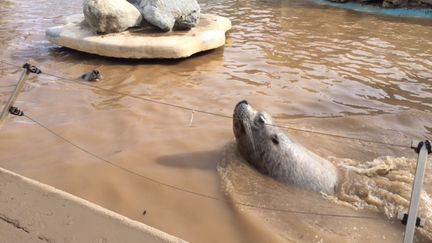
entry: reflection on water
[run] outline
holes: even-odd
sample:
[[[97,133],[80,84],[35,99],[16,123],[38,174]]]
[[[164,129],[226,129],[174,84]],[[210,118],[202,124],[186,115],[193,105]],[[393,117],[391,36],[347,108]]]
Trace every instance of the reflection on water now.
[[[287,0],[255,1],[200,1],[203,11],[230,17],[234,28],[228,33],[226,47],[180,60],[121,60],[82,53],[50,44],[43,36],[47,28],[61,23],[64,16],[81,12],[81,1],[13,1],[3,0],[0,9],[0,59],[21,64],[31,58],[43,70],[76,79],[83,73],[93,69],[99,69],[105,78],[95,85],[107,89],[229,115],[239,99],[247,99],[256,106],[270,113],[280,123],[389,142],[409,144],[410,138],[431,135],[432,85],[432,30],[430,21],[390,18],[313,5],[305,1]],[[11,118],[1,130],[0,149],[1,166],[53,185],[138,220],[194,242],[210,241],[261,242],[282,232],[287,238],[307,241],[304,235],[313,231],[312,240],[359,242],[391,242],[400,239],[403,229],[398,223],[380,215],[381,221],[373,222],[303,217],[286,219],[286,215],[263,214],[273,223],[283,219],[288,226],[268,230],[262,225],[263,221],[230,205],[198,198],[160,187],[114,169],[58,140],[25,119]],[[191,112],[152,104],[45,76],[32,77],[17,102],[18,106],[70,140],[101,156],[147,176],[199,192],[224,198],[228,193],[221,188],[215,165],[222,160],[221,150],[232,137],[231,120],[196,113],[190,128]],[[387,155],[415,157],[410,149],[384,147],[308,134],[294,133],[293,137],[318,154],[364,161]],[[304,210],[329,206],[332,213],[353,210],[337,204],[333,205],[321,197],[298,192],[290,195],[291,187],[274,191],[295,208],[299,199]],[[4,101],[13,88],[20,71],[0,63],[0,98]],[[265,190],[272,183],[262,183],[263,197],[252,198],[255,203],[262,203],[273,193]],[[253,183],[268,179],[243,172],[242,181]],[[430,192],[432,184],[426,181],[426,191]],[[343,230],[343,225],[360,230]],[[141,213],[143,208],[148,212],[144,217]],[[346,232],[351,232],[355,237],[349,237]],[[369,232],[370,238],[362,237]],[[370,213],[359,211],[351,213]]]

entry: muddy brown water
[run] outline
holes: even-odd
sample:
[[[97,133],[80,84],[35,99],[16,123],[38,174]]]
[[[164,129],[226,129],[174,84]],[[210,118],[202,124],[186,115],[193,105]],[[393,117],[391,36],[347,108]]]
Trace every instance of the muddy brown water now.
[[[194,112],[180,109],[144,101],[45,75],[32,76],[16,103],[28,115],[79,146],[134,173],[118,169],[76,148],[23,117],[9,117],[0,132],[0,166],[41,181],[192,242],[401,242],[404,227],[391,216],[395,209],[406,204],[406,195],[415,165],[415,153],[407,147],[412,138],[432,137],[432,25],[430,20],[390,18],[313,5],[305,1],[200,1],[203,11],[229,17],[234,27],[228,34],[226,46],[181,60],[150,60],[136,61],[107,58],[82,53],[50,44],[43,35],[46,29],[62,22],[63,17],[81,12],[81,1],[14,1],[2,0],[0,7],[0,60],[20,64],[30,59],[46,72],[74,79],[96,67],[103,75],[103,80],[93,85],[106,89],[230,116],[238,100],[246,99],[257,109],[267,111],[280,124],[390,143],[406,144],[407,148],[396,147],[286,130],[294,139],[318,154],[346,167],[350,166],[363,171],[379,163],[391,172],[384,176],[376,174],[368,177],[373,183],[366,183],[368,191],[376,200],[364,200],[351,194],[347,203],[342,200],[304,191],[275,181],[258,173],[242,161],[232,144],[232,123],[230,119]],[[21,71],[5,64],[0,64],[0,95],[2,102],[7,99]],[[429,196],[432,191],[432,180],[426,176],[422,216],[430,220]],[[149,181],[143,177],[220,199],[219,201],[184,192]],[[417,243],[430,241],[428,229],[416,236]],[[286,210],[266,210],[246,207],[232,202]],[[287,211],[307,212],[295,214]]]

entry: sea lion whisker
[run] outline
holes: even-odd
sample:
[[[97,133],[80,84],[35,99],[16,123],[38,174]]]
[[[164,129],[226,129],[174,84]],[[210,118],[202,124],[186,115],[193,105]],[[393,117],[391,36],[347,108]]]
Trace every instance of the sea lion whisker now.
[[[251,143],[254,154],[256,155],[256,148],[253,136],[252,131],[251,125],[249,119],[242,119],[241,121],[245,130],[246,135]]]

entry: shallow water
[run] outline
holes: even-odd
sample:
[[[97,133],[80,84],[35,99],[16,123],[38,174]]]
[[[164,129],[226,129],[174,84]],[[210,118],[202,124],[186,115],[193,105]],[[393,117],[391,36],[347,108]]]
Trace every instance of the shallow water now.
[[[3,1],[0,7],[0,60],[21,64],[30,59],[44,71],[73,79],[94,68],[100,70],[104,77],[97,87],[230,116],[238,100],[246,99],[258,109],[267,111],[280,124],[381,141],[409,145],[412,138],[431,137],[432,127],[432,23],[428,20],[391,18],[314,5],[301,1],[200,1],[203,11],[230,17],[234,28],[228,33],[225,47],[182,60],[172,61],[151,60],[132,61],[98,57],[55,46],[46,41],[44,35],[46,28],[62,23],[64,16],[81,12],[81,1]],[[403,225],[378,210],[368,209],[356,210],[339,202],[271,180],[233,158],[230,165],[240,165],[227,172],[235,179],[234,188],[227,189],[227,177],[219,177],[217,165],[235,155],[235,150],[227,154],[222,151],[233,139],[231,119],[194,112],[175,108],[119,95],[45,75],[31,78],[16,104],[30,116],[66,138],[98,156],[130,170],[137,174],[118,169],[68,144],[25,118],[9,118],[0,132],[0,166],[49,184],[192,242],[252,242],[275,241],[336,242],[389,242],[402,241]],[[415,154],[413,150],[286,130],[293,138],[323,157],[336,157],[338,161],[355,160],[358,167],[381,156],[407,157],[405,166],[411,168]],[[306,212],[370,216],[375,219],[359,219],[298,214],[241,207],[230,200]],[[0,99],[6,100],[20,73],[19,69],[0,63]],[[153,183],[142,176],[221,199],[217,201]],[[432,183],[426,174],[425,191],[432,194]],[[427,238],[419,237],[417,242],[426,242]]]

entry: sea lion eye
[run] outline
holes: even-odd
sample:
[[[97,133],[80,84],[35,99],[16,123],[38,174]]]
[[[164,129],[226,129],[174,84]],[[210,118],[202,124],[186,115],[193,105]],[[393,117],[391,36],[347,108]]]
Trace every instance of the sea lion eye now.
[[[271,138],[271,139],[273,143],[273,144],[278,145],[279,143],[279,139],[277,135],[278,134],[274,134]]]

